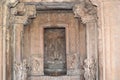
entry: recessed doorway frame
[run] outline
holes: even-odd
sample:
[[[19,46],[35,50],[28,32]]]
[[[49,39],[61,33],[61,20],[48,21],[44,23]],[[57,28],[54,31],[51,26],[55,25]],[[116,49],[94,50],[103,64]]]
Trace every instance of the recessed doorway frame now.
[[[95,27],[97,27],[97,21],[89,20],[91,21],[85,22],[83,20],[83,23],[85,23],[87,27],[95,25],[93,26]],[[89,53],[90,51],[93,52],[91,51],[89,45],[90,47],[91,43],[90,41],[87,41],[88,46],[87,44],[87,50],[88,52],[87,53],[89,58],[91,58],[90,55],[92,54]],[[20,26],[20,25],[24,27],[24,25],[26,25],[26,23],[24,23],[24,22],[20,24],[21,23],[16,22],[12,24],[15,24],[14,27],[16,26]],[[72,12],[76,13],[75,14],[75,17],[78,16],[76,17],[80,19],[82,16],[80,16],[75,12],[78,10]],[[93,57],[93,59],[94,57],[96,61],[99,61],[97,59],[99,58],[97,57],[98,55],[98,53],[96,48],[95,52],[97,52],[96,56],[97,54],[97,56]],[[89,37],[86,38],[89,39],[90,38],[89,30],[90,28],[87,29],[87,35],[88,33]],[[96,47],[97,48],[97,41],[95,41]],[[7,70],[8,68],[9,67],[11,66],[7,66]],[[28,21],[30,18],[27,18]],[[29,5],[29,3],[26,4]],[[31,2],[30,5],[32,4],[33,5]],[[72,8],[73,10],[73,5]],[[95,37],[96,39],[96,34]],[[61,4],[62,4],[62,3],[61,2]],[[35,4],[34,3],[34,5],[35,5]],[[80,4],[79,3],[79,5],[80,5]],[[64,8],[65,8],[65,7],[64,6]],[[82,8],[82,7],[81,6],[81,8]],[[22,28],[21,29],[22,31]],[[96,28],[96,29],[97,29],[98,28]],[[18,31],[18,33],[19,33],[19,32]],[[97,35],[97,32],[96,33]],[[98,64],[99,63],[97,63],[97,64]]]

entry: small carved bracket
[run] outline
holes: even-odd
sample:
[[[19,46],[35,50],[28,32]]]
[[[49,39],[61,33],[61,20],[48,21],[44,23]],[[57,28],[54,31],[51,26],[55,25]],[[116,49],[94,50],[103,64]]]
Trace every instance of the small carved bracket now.
[[[35,18],[36,16],[36,9],[35,5],[28,5],[24,6],[26,7],[26,16],[28,16],[29,20],[31,18]]]
[[[82,22],[83,24],[84,22],[84,24],[92,21],[97,19],[97,15],[96,17],[97,13],[97,11],[95,6],[93,6],[91,2],[88,0],[86,0],[86,2],[78,4],[75,5],[73,9],[73,11],[75,15],[75,17],[81,18]]]
[[[27,23],[27,18],[28,20],[27,16],[15,16],[14,21],[15,23],[20,24]]]
[[[14,24],[21,24],[26,25],[30,22],[32,21],[30,20],[36,17],[36,6],[34,5],[26,5],[23,3],[19,3],[13,8],[11,8],[11,14],[14,16],[11,16],[15,18],[13,20]]]
[[[24,3],[20,3],[18,4],[13,8],[11,8],[11,13],[16,16],[24,16],[26,11],[25,6],[25,4]]]

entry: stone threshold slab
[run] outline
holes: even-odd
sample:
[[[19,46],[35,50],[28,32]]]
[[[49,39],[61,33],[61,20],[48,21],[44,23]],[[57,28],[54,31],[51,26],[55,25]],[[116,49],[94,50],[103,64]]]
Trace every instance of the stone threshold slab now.
[[[80,80],[80,76],[33,76],[29,77],[29,79],[27,80]]]

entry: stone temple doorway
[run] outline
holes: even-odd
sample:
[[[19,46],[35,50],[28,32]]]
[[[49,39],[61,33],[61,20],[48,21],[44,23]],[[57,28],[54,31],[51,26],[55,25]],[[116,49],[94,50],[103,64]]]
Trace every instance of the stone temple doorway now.
[[[48,10],[46,11],[38,11],[36,17],[31,24],[24,27],[24,30],[22,44],[23,42],[22,49],[22,60],[27,60],[27,62],[30,66],[31,70],[28,72],[29,78],[33,78],[31,79],[34,80],[37,78],[44,79],[51,79],[49,78],[57,79],[55,78],[61,79],[60,75],[61,77],[62,75],[63,79],[71,78],[72,79],[79,80],[80,78],[80,55],[81,52],[84,52],[84,57],[82,58],[86,58],[87,56],[85,52],[86,50],[85,43],[86,45],[85,32],[85,25],[82,24],[81,21],[75,18],[74,17],[74,12],[73,14],[72,10]],[[80,39],[81,39],[83,45],[81,46],[79,45],[80,41]],[[80,38],[80,35],[82,35],[82,37]],[[82,31],[80,34],[80,30]]]
[[[42,6],[38,5],[38,3],[18,3],[15,8],[11,8],[12,14],[11,12],[11,17],[14,17],[13,21],[15,21],[15,23],[11,22],[12,25],[10,34],[12,37],[10,44],[12,44],[11,48],[12,58],[11,62],[9,63],[13,66],[10,66],[12,75],[11,73],[10,75],[12,80],[62,80],[60,79],[67,80],[97,80],[98,73],[97,54],[97,24],[96,11],[96,7],[91,4],[90,2],[86,2],[87,4],[68,3],[64,3],[64,4],[60,6],[60,3],[40,3],[46,6],[48,7],[46,8]]]

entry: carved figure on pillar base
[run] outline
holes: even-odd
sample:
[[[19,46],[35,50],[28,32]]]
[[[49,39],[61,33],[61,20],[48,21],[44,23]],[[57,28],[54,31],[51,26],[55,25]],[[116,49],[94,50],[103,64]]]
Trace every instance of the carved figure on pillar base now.
[[[23,63],[16,63],[15,61],[14,65],[15,77],[15,79],[13,80],[27,80],[27,75],[28,69],[27,68],[27,64],[26,60],[23,60]]]
[[[84,76],[85,80],[96,80],[96,64],[94,59],[92,58],[88,59],[87,58],[84,62],[84,72],[85,70]]]

